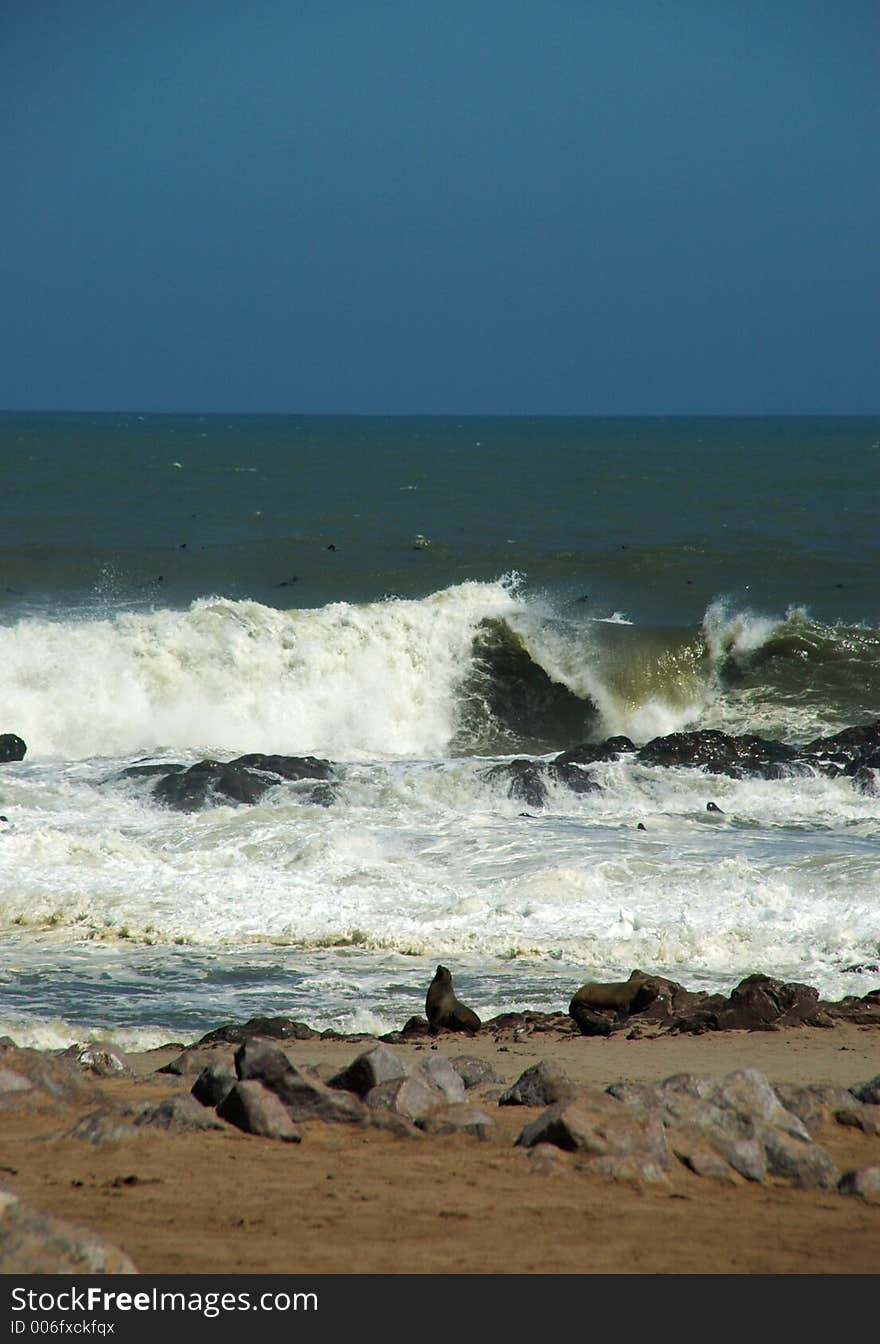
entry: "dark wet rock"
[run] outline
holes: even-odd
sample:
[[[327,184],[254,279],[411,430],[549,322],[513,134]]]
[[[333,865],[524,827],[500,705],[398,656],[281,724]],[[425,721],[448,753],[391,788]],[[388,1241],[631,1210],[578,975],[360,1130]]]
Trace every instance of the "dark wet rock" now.
[[[118,778],[149,778],[183,772],[187,768],[183,765],[176,763],[162,763],[150,762],[148,763],[140,763],[124,768],[119,774]]]
[[[506,786],[507,796],[535,808],[542,808],[548,796],[548,789],[545,780],[545,768],[542,763],[526,758],[520,758],[499,764],[488,769],[485,773],[485,777],[488,781]]]
[[[216,1042],[225,1042],[239,1044],[251,1038],[274,1039],[307,1040],[316,1038],[319,1034],[306,1024],[286,1017],[277,1017],[271,1018],[255,1017],[242,1024],[229,1023],[207,1033],[196,1043],[200,1046]]]
[[[414,1015],[407,1019],[403,1027],[398,1031],[394,1031],[384,1034],[378,1038],[380,1042],[387,1044],[399,1044],[430,1037],[431,1032],[427,1019],[419,1015]]]
[[[338,785],[334,783],[326,783],[322,782],[315,785],[306,795],[304,801],[308,804],[325,807],[329,807],[337,801],[338,793]]]
[[[416,1126],[425,1133],[433,1137],[461,1134],[469,1135],[478,1139],[486,1139],[495,1123],[488,1114],[476,1105],[462,1101],[432,1111],[415,1119]]]
[[[27,752],[27,747],[24,741],[18,735],[11,733],[0,734],[0,763],[8,763],[22,760]]]
[[[860,1197],[867,1203],[873,1205],[880,1205],[880,1165],[872,1165],[844,1173],[841,1177],[837,1187],[840,1194]]]
[[[335,775],[330,761],[312,756],[298,757],[257,753],[251,753],[236,758],[228,763],[232,767],[269,773],[289,781],[309,779],[322,780],[331,780]]]
[[[868,724],[846,728],[837,734],[816,739],[802,747],[800,753],[803,758],[812,760],[823,773],[855,775],[868,759],[880,755],[880,719]]]
[[[868,1081],[854,1085],[849,1091],[855,1098],[863,1103],[875,1105],[880,1105],[880,1073]]]
[[[546,1061],[541,1060],[523,1072],[520,1076],[498,1099],[498,1105],[519,1105],[532,1107],[545,1106],[571,1099],[577,1089],[573,1083],[561,1069]]]
[[[302,1137],[285,1105],[275,1093],[256,1080],[247,1080],[234,1083],[217,1107],[217,1113],[219,1117],[246,1133],[269,1138],[298,1143]]]
[[[304,800],[328,805],[336,799],[333,783],[334,773],[331,762],[313,756],[295,757],[257,753],[251,753],[226,762],[203,760],[189,767],[174,763],[151,763],[135,764],[122,772],[122,777],[139,778],[159,777],[153,788],[153,795],[158,802],[181,811],[195,811],[212,804],[230,802],[252,805],[260,801],[267,791],[285,781],[292,782],[313,780],[320,781]]]
[[[341,1071],[327,1080],[329,1087],[351,1092],[363,1098],[375,1087],[384,1082],[408,1076],[412,1071],[405,1062],[385,1045],[380,1043],[361,1054]]]
[[[558,758],[546,767],[546,774],[549,779],[566,787],[575,793],[582,794],[600,791],[600,786],[579,764],[570,762],[561,762]]]
[[[412,1121],[446,1105],[446,1098],[441,1089],[434,1084],[426,1074],[420,1072],[408,1077],[391,1080],[380,1084],[369,1092],[364,1100],[371,1111],[390,1111]]]
[[[7,1275],[75,1275],[137,1274],[136,1266],[123,1251],[91,1232],[60,1219],[43,1214],[8,1191],[0,1191],[0,1273]]]
[[[202,1106],[218,1108],[236,1082],[236,1075],[233,1069],[227,1065],[212,1063],[202,1069],[191,1089],[191,1094]]]
[[[822,1002],[820,1006],[822,1012],[829,1020],[832,1026],[837,1020],[860,1026],[880,1026],[880,989],[867,992],[863,997],[847,996],[836,1002]]]
[[[820,1009],[817,989],[794,982],[786,982],[767,976],[757,974],[745,978],[728,996],[707,996],[698,1007],[673,1018],[669,1026],[670,1032],[698,1034],[708,1030],[755,1030],[798,1025],[824,1026],[830,1025],[825,1004]]]
[[[450,1059],[450,1063],[459,1075],[468,1091],[485,1085],[503,1082],[490,1063],[474,1056],[460,1055]]]
[[[613,736],[598,744],[586,743],[578,745],[560,753],[554,758],[552,765],[559,767],[572,765],[586,766],[602,762],[610,762],[619,759],[620,755],[634,752],[638,749],[629,738],[624,736]]]
[[[255,1079],[277,1094],[295,1121],[316,1120],[347,1123],[364,1123],[367,1115],[363,1102],[352,1093],[330,1088],[318,1078],[296,1068],[275,1042],[251,1037],[240,1046],[235,1055],[235,1066],[238,1077],[243,1081]]]
[[[734,736],[712,729],[670,734],[652,739],[638,751],[638,760],[644,764],[660,766],[689,766],[736,778],[751,776],[777,778],[786,773],[798,758],[798,748],[752,735]]]
[[[153,796],[160,803],[175,810],[191,812],[218,802],[232,802],[251,805],[259,802],[273,782],[264,775],[233,765],[205,759],[184,770],[169,774],[159,780],[153,788]]]
[[[483,1025],[492,1031],[496,1043],[509,1039],[516,1041],[527,1038],[533,1035],[545,1033],[562,1034],[576,1034],[568,1013],[548,1013],[527,1011],[500,1014]]]
[[[852,772],[853,785],[861,792],[868,795],[877,795],[880,791],[880,752],[874,752],[864,760]]]

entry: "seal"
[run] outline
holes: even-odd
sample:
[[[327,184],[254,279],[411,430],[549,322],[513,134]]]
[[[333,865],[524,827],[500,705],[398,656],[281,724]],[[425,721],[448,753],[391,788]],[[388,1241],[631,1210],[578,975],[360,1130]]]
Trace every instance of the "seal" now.
[[[657,998],[661,988],[660,984],[652,977],[635,973],[627,982],[588,982],[576,991],[569,1005],[569,1014],[577,1019],[578,1009],[611,1009],[624,1016],[641,1011]]]
[[[713,801],[709,801],[706,806],[706,810],[709,812],[723,815],[723,810]]]
[[[438,964],[435,975],[427,991],[425,1007],[426,1015],[431,1033],[435,1034],[442,1028],[455,1031],[475,1032],[481,1027],[481,1021],[474,1011],[461,1003],[454,994],[452,976],[448,968]]]

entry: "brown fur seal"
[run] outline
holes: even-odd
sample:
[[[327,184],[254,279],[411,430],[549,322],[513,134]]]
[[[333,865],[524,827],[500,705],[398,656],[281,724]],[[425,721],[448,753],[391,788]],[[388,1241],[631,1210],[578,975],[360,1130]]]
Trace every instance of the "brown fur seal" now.
[[[480,1028],[481,1022],[477,1014],[458,1000],[454,993],[451,973],[446,967],[439,965],[427,992],[425,1007],[427,1018],[432,1035],[442,1028],[455,1031],[475,1032]]]
[[[640,1011],[657,998],[662,986],[652,977],[635,974],[626,982],[589,982],[576,991],[569,1005],[569,1015],[576,1016],[575,1009],[581,1007],[596,1009],[614,1009],[621,1017]]]

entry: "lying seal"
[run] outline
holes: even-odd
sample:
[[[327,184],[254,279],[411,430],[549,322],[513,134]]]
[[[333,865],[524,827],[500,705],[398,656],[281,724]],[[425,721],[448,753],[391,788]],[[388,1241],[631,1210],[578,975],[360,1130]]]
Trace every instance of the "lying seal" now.
[[[435,1034],[442,1028],[455,1031],[476,1032],[482,1023],[476,1013],[458,1000],[454,993],[451,973],[448,968],[438,965],[435,975],[427,991],[425,1010],[431,1033]]]
[[[569,1015],[577,1017],[577,1009],[613,1009],[622,1017],[641,1011],[657,998],[662,986],[652,977],[634,974],[627,982],[589,982],[576,991],[569,1005]]]

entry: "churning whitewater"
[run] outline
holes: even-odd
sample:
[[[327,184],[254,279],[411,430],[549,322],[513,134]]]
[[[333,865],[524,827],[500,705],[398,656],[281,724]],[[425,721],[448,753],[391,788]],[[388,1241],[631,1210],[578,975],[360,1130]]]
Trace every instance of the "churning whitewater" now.
[[[0,630],[9,723],[29,744],[26,760],[3,768],[0,905],[6,944],[6,1015],[0,1027],[19,1039],[64,1041],[105,1025],[112,995],[125,991],[122,1027],[141,1045],[178,1032],[203,993],[214,1018],[257,1006],[279,1013],[306,1010],[317,1024],[389,1029],[418,1006],[418,987],[440,948],[485,1009],[518,1005],[552,1009],[584,974],[616,978],[638,964],[710,988],[763,967],[818,985],[826,996],[856,991],[866,976],[848,969],[877,957],[876,872],[877,797],[845,779],[814,776],[742,780],[640,763],[631,753],[592,766],[593,791],[578,794],[552,781],[544,807],[533,813],[505,788],[493,767],[524,753],[540,758],[578,743],[624,734],[637,743],[691,726],[775,733],[794,741],[841,728],[878,664],[876,631],[821,627],[799,610],[773,620],[713,604],[698,630],[641,629],[617,612],[604,619],[560,610],[513,578],[456,585],[426,597],[285,611],[248,601],[201,598],[189,607],[50,620],[27,617]],[[156,802],[150,774],[129,767],[230,759],[244,752],[312,754],[333,764],[332,805],[313,801],[307,779],[280,782],[251,807],[221,799],[197,813],[175,811]],[[820,651],[821,693],[795,693],[793,671],[806,644]],[[16,1013],[14,986],[40,974],[42,1018]],[[369,1005],[353,1020],[349,1005],[354,984]]]

